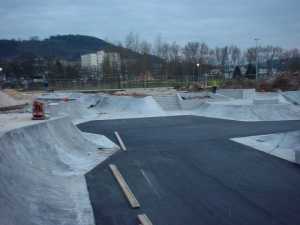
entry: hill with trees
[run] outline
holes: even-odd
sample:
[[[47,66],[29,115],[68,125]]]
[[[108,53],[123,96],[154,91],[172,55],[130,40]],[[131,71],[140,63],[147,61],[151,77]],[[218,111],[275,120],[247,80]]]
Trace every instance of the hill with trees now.
[[[140,57],[140,54],[126,48],[114,45],[108,42],[98,38],[89,36],[81,35],[59,35],[55,36],[52,36],[44,40],[40,40],[36,37],[34,37],[29,40],[0,40],[0,60],[11,59],[22,57],[31,56],[47,58],[53,58],[72,61],[76,61],[80,60],[80,55],[89,53],[93,53],[99,50],[103,50],[119,52],[122,57],[129,58],[135,58]],[[156,61],[160,59],[152,55],[152,60]]]

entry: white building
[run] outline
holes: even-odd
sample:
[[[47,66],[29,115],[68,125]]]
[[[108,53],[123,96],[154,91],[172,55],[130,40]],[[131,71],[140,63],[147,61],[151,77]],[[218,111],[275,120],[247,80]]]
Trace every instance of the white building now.
[[[115,52],[106,52],[102,50],[100,51],[98,51],[97,54],[98,66],[102,67],[103,65],[104,60],[107,59],[111,67],[115,67],[115,69],[119,69],[121,65],[121,58],[119,53]]]
[[[99,65],[98,64],[97,54],[93,53],[89,54],[86,54],[81,56],[81,67],[83,68],[87,68],[92,69],[90,68],[95,68]]]
[[[119,53],[115,52],[106,52],[102,50],[96,53],[86,54],[81,56],[81,67],[88,72],[87,76],[99,79],[102,79],[104,75],[103,68],[105,60],[109,60],[108,61],[109,64],[112,69],[113,73],[119,73],[121,69],[121,58]]]

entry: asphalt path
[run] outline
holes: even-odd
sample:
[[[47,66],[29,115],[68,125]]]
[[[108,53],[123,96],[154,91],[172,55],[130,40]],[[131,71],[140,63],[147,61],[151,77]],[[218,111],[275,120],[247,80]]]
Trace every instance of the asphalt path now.
[[[230,138],[290,131],[300,130],[300,121],[258,122],[241,122],[192,116],[178,116],[174,117],[166,117],[97,121],[91,121],[77,126],[83,131],[102,134],[117,142],[113,132],[118,131],[128,150],[127,152],[120,151],[85,175],[97,225],[134,225],[138,224],[136,216],[141,213],[146,213],[154,225],[273,225],[278,224],[296,225],[300,224],[300,166],[234,142],[229,140]],[[111,163],[116,164],[141,205],[141,209],[131,209],[121,190],[107,166]]]

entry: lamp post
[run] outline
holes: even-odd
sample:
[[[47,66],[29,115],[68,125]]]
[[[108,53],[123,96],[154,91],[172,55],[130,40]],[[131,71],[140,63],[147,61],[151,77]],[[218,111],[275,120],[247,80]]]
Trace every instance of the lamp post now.
[[[199,81],[199,70],[200,64],[198,63],[196,64],[197,68],[197,81]]]
[[[256,43],[256,81],[258,78],[258,41],[261,39],[256,38],[254,39]]]

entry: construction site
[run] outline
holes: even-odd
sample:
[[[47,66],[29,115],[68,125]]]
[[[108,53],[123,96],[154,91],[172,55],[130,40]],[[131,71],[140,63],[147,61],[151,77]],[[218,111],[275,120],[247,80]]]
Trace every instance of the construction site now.
[[[0,225],[132,225],[139,224],[168,225],[275,224],[300,224],[300,91],[276,92],[257,92],[253,89],[220,89],[214,93],[210,91],[195,92],[177,91],[172,88],[159,88],[143,89],[134,89],[84,93],[71,91],[49,92],[20,92],[13,90],[2,90],[0,96]]]

